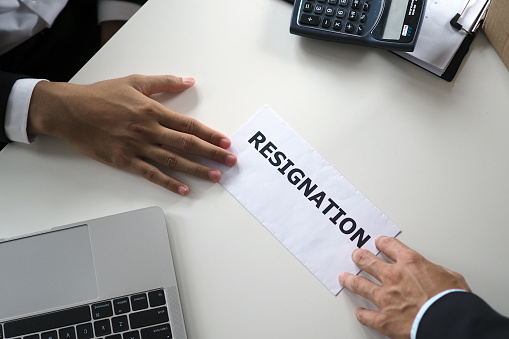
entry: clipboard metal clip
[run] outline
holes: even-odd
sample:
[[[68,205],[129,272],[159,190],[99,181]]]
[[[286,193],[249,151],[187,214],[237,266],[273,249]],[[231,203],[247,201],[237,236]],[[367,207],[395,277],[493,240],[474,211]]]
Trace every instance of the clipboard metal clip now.
[[[467,8],[471,0],[468,0],[466,4],[461,13],[456,13],[454,17],[450,20],[450,24],[454,29],[458,30],[462,30],[468,34],[471,35],[475,34],[478,29],[481,25],[486,15],[487,10],[492,0],[486,0],[473,25],[468,30],[463,27],[458,21],[463,14]]]

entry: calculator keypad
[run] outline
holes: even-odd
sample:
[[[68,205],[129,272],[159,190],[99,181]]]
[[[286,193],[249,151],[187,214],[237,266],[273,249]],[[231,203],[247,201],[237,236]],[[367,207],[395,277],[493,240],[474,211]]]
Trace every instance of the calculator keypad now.
[[[375,19],[376,13],[373,12],[371,2],[377,0],[303,0],[301,3],[301,9],[299,19],[299,24],[313,28],[318,28],[334,32],[361,36],[365,35],[370,28]]]

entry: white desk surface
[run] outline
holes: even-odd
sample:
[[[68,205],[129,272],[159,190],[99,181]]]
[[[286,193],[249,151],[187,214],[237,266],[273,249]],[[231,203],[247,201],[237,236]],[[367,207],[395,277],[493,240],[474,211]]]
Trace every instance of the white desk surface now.
[[[507,206],[509,199],[509,73],[482,33],[476,38],[455,80],[451,84],[385,51],[300,38],[289,33],[291,6],[281,0],[220,0],[214,1],[150,0],[135,16],[71,81],[82,84],[133,73],[193,76],[198,80],[194,88],[176,95],[162,95],[157,98],[171,109],[190,115],[230,136],[266,103],[403,230],[399,238],[432,260],[464,274],[472,289],[502,313],[509,315],[508,291],[509,217]],[[152,205],[162,206],[167,218],[189,338],[378,338],[382,337],[358,323],[353,314],[355,307],[369,303],[345,291],[335,297],[221,186],[183,175],[177,176],[190,185],[192,193],[184,199],[125,171],[113,169],[83,156],[62,140],[41,137],[32,145],[9,144],[0,154],[0,238]]]

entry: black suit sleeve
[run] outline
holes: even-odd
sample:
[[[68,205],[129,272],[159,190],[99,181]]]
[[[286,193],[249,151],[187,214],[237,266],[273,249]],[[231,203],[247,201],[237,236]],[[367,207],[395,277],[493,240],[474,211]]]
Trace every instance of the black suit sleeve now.
[[[492,339],[509,338],[509,319],[499,314],[493,309],[483,300],[475,294],[464,292],[452,292],[439,299],[431,305],[422,318],[419,324],[416,337],[418,339],[438,339],[442,338],[451,339]]]
[[[27,77],[22,75],[5,72],[0,71],[0,143],[5,143],[10,142],[5,133],[5,118],[7,106],[8,99],[12,88],[14,84],[17,80],[23,78]]]

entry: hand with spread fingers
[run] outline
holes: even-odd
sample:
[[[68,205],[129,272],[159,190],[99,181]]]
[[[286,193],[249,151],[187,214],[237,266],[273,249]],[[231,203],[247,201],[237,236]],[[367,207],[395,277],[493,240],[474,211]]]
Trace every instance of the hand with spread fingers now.
[[[367,250],[358,249],[353,252],[352,259],[357,266],[377,279],[380,283],[379,285],[363,277],[345,273],[339,275],[339,283],[347,289],[371,301],[379,309],[375,311],[361,308],[356,309],[355,314],[360,323],[394,339],[409,338],[413,322],[422,305],[428,300],[439,293],[451,289],[459,289],[471,291],[465,280],[461,275],[441,266],[431,263],[418,253],[412,250],[395,238],[387,237],[378,237],[375,242],[378,249],[395,263],[387,263]]]
[[[194,85],[194,79],[177,77],[169,75],[155,76],[132,75],[127,77],[103,81],[88,85],[78,85],[66,83],[41,81],[35,86],[30,104],[27,129],[29,134],[43,134],[62,138],[68,141],[84,154],[94,159],[109,165],[136,173],[152,182],[182,195],[189,194],[189,187],[180,181],[160,170],[154,163],[159,164],[171,170],[185,173],[214,182],[220,181],[221,175],[219,170],[189,160],[185,155],[199,156],[230,166],[235,165],[237,157],[227,150],[231,144],[230,140],[224,135],[191,118],[173,111],[151,98],[150,95],[163,92],[180,92]]]

